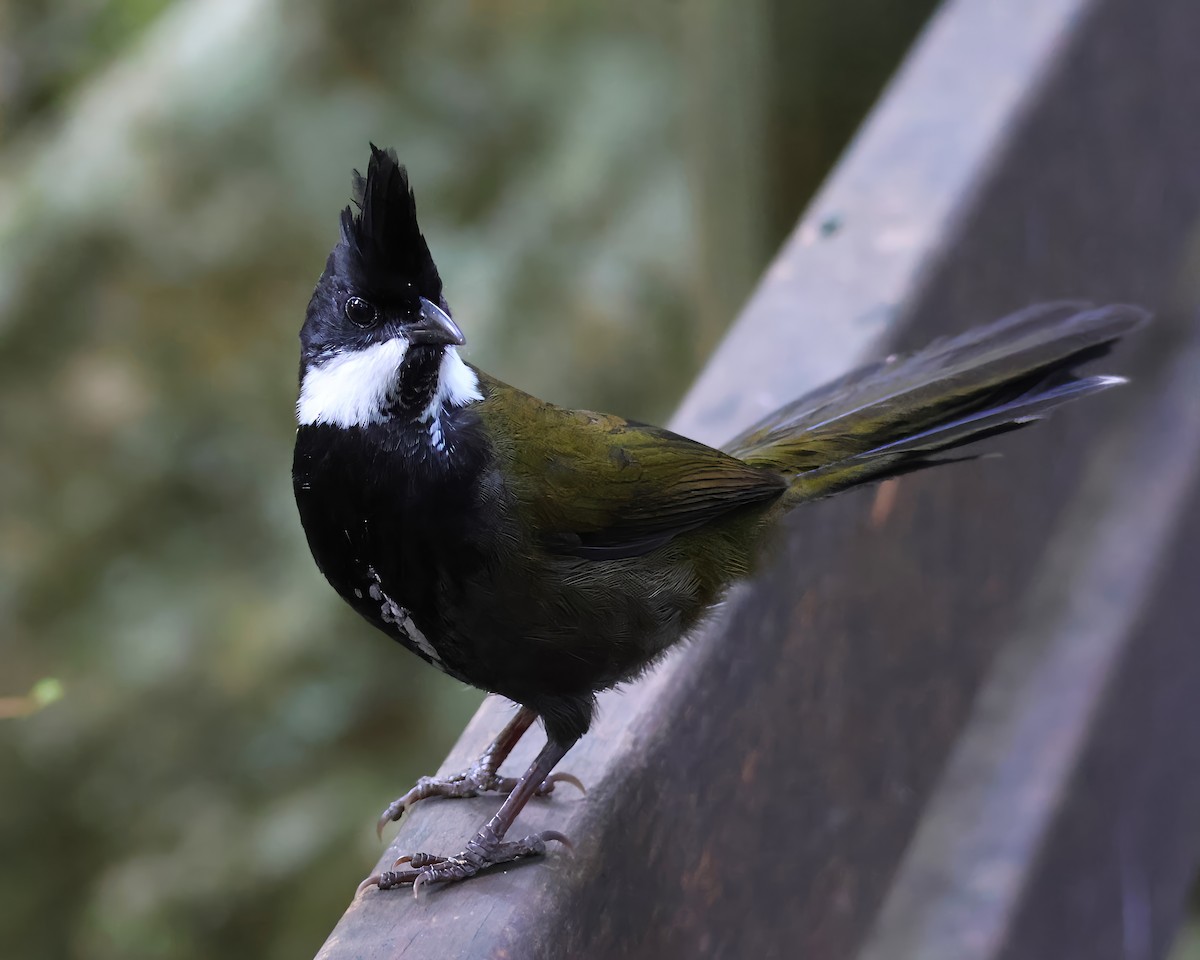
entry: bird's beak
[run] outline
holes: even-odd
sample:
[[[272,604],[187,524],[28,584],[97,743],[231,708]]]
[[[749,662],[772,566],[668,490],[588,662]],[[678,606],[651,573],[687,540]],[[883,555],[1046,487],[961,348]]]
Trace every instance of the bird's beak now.
[[[419,301],[419,310],[416,322],[408,326],[405,332],[413,344],[447,345],[462,346],[465,342],[465,338],[461,330],[446,312],[422,296]]]

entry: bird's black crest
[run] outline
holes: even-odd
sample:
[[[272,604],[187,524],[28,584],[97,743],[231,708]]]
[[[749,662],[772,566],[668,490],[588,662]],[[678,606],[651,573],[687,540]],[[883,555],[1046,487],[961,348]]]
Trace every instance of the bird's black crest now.
[[[411,295],[413,284],[417,293],[436,303],[441,303],[441,281],[417,221],[415,198],[410,186],[406,169],[399,163],[393,149],[383,150],[371,144],[372,153],[365,178],[357,169],[353,174],[353,200],[358,209],[357,213],[348,205],[341,214],[341,235],[348,254],[347,267],[360,287],[386,297]]]

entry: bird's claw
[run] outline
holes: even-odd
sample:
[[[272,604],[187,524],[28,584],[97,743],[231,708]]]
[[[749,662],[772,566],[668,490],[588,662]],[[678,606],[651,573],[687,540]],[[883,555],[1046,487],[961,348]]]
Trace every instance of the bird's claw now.
[[[417,869],[444,861],[448,858],[420,852],[414,854],[402,856],[395,861],[393,865],[393,869],[406,864],[410,864],[412,868]]]
[[[400,820],[406,810],[418,801],[432,797],[453,798],[474,797],[484,793],[510,794],[516,787],[520,779],[513,777],[502,777],[479,762],[461,773],[444,778],[423,777],[406,793],[389,804],[377,821],[377,836],[382,837],[382,831],[388,823]],[[552,793],[557,782],[569,783],[586,795],[586,788],[578,778],[568,772],[557,772],[550,775],[538,786],[535,796],[546,796]]]
[[[385,871],[367,878],[359,886],[355,896],[372,886],[385,890],[412,884],[414,895],[419,897],[422,890],[429,885],[457,882],[468,879],[489,868],[524,858],[545,855],[547,841],[557,841],[573,851],[573,845],[567,837],[558,831],[544,831],[515,841],[502,841],[482,833],[468,842],[467,849],[455,857],[445,857],[424,853],[417,853],[399,858],[393,866],[409,865],[410,869]]]
[[[435,796],[449,798],[456,798],[477,796],[482,790],[486,789],[488,771],[477,764],[462,773],[443,778],[422,776],[415,785],[403,795],[390,803],[377,820],[377,836],[382,837],[382,832],[387,823],[399,820],[407,809],[420,800]]]
[[[581,780],[572,774],[567,772],[558,772],[552,774],[545,779],[534,794],[538,796],[545,796],[553,792],[555,784],[561,782],[569,784],[573,786],[586,796],[587,790],[585,786]]]

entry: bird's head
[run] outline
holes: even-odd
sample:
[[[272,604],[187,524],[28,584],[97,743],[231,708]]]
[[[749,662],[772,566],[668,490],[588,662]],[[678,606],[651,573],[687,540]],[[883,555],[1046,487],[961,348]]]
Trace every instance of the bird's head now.
[[[417,222],[415,201],[406,172],[392,151],[373,147],[366,177],[354,171],[353,190],[357,212],[350,206],[342,211],[340,236],[309,303],[301,334],[300,394],[296,414],[301,425],[326,424],[348,428],[401,419],[434,421],[446,406],[461,406],[480,399],[477,376],[459,357],[456,348],[464,343],[464,336],[450,316],[438,272]]]

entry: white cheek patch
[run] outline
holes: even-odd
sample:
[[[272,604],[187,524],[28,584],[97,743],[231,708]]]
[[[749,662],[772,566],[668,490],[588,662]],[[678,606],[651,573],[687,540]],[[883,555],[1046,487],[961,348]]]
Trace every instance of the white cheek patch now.
[[[383,422],[386,418],[384,411],[397,380],[398,371],[408,349],[408,341],[400,336],[360,350],[339,354],[319,365],[310,365],[305,372],[297,405],[297,419],[300,425],[328,424],[345,428]]]

